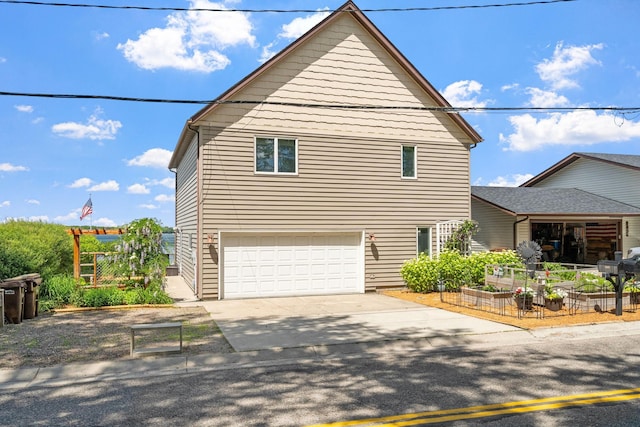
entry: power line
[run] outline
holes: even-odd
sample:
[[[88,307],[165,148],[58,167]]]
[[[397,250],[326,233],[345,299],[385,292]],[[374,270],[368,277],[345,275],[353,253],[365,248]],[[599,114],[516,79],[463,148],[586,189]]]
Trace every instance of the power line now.
[[[368,110],[403,110],[426,111],[436,111],[449,113],[470,112],[520,112],[524,111],[537,112],[588,111],[606,111],[620,113],[640,113],[640,107],[616,107],[612,106],[600,107],[470,107],[415,106],[403,105],[396,106],[384,105],[329,104],[319,103],[305,103],[281,101],[237,100],[225,100],[221,99],[205,100],[196,100],[174,99],[127,97],[121,96],[99,95],[65,94],[10,92],[0,91],[0,96],[28,97],[62,99],[88,99],[148,103],[185,104],[193,104],[208,105],[212,104],[225,105],[267,105],[325,109]]]
[[[51,2],[20,0],[0,0],[0,4],[13,4],[39,6],[85,8],[114,9],[156,11],[181,11],[204,12],[233,12],[256,13],[309,13],[324,12],[324,10],[312,9],[238,9],[204,8],[164,7],[138,6],[126,6],[91,4],[82,4]],[[390,8],[366,9],[359,9],[363,12],[392,12],[425,11],[452,10],[489,8],[538,5],[573,2],[579,0],[537,0],[539,1],[516,2],[479,5],[444,6],[424,7]],[[327,10],[327,12],[335,12],[336,10],[331,11]]]

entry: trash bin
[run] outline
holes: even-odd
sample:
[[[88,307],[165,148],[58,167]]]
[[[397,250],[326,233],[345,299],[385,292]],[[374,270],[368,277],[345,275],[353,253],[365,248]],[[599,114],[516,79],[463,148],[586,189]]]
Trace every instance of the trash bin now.
[[[4,292],[4,303],[5,315],[9,322],[14,324],[18,324],[22,322],[23,318],[24,294],[24,290],[25,286],[23,281],[8,280],[0,283],[0,287]]]
[[[38,316],[39,295],[38,288],[42,280],[38,273],[31,273],[9,279],[7,280],[22,281],[24,284],[24,296],[23,319],[32,319]]]

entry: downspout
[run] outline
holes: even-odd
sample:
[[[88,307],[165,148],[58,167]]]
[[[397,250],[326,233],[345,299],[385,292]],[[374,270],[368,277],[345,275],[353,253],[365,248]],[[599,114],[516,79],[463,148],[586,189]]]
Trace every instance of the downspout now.
[[[525,221],[529,219],[529,216],[527,215],[522,219],[514,222],[513,227],[513,248],[515,249],[517,246],[516,235],[517,237],[517,225],[520,223]]]
[[[200,276],[200,259],[201,237],[200,228],[201,224],[200,211],[200,147],[200,139],[199,128],[191,128],[191,121],[186,123],[188,129],[195,133],[196,137],[197,150],[196,151],[196,211],[197,209],[196,218],[196,249],[194,271],[194,294],[200,299],[202,298],[198,292]]]

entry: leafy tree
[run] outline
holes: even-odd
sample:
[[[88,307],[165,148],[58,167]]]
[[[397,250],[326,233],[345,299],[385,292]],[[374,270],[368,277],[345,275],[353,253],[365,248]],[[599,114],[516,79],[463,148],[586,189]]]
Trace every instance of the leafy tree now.
[[[149,218],[142,218],[131,222],[126,227],[126,233],[122,235],[121,239],[116,245],[117,252],[114,256],[120,270],[125,275],[130,278],[135,277],[142,277],[147,285],[151,279],[161,278],[165,268],[168,264],[168,260],[163,251],[162,226],[157,220]]]

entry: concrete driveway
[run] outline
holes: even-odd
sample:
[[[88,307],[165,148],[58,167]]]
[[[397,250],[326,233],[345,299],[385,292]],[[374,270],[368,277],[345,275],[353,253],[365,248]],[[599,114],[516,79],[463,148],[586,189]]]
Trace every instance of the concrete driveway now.
[[[378,294],[365,294],[274,298],[198,302],[208,310],[233,348],[238,351],[277,349],[408,340],[412,341],[435,338],[448,339],[452,345],[466,336],[521,330],[508,325],[487,321]]]

